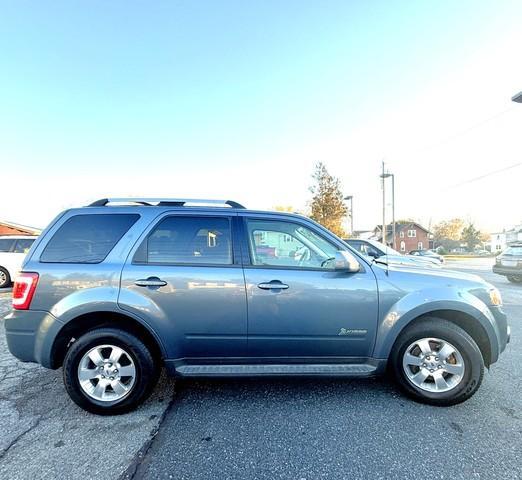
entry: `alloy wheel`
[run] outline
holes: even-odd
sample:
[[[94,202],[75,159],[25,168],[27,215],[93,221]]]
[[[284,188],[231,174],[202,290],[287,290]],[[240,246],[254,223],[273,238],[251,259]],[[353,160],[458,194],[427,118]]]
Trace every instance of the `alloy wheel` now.
[[[420,389],[428,392],[439,393],[446,392],[453,389],[462,381],[465,370],[465,365],[462,355],[455,346],[444,340],[436,338],[422,338],[410,344],[403,354],[403,368],[406,375],[410,382]]]
[[[120,347],[114,345],[104,344],[92,348],[85,353],[81,359],[78,366],[78,380],[83,391],[90,397],[98,401],[107,402],[117,401],[129,394],[136,380],[136,368],[133,360],[130,354]]]

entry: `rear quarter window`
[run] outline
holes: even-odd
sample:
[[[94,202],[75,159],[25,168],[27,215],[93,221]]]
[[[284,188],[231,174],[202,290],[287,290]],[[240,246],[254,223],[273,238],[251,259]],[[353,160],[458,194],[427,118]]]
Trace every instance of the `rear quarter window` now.
[[[16,244],[14,248],[14,252],[17,253],[22,253],[26,254],[27,253],[34,242],[34,239],[20,239],[16,241]]]
[[[510,246],[512,247],[508,247],[503,253],[505,255],[522,256],[522,246]]]
[[[90,264],[102,262],[122,237],[139,218],[139,214],[85,214],[71,217],[60,227],[49,241],[40,257],[40,262],[47,263],[85,263]]]

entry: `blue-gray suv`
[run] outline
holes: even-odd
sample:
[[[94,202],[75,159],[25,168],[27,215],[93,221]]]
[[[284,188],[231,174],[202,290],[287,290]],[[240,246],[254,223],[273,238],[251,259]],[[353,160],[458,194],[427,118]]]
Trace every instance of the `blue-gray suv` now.
[[[470,398],[480,386],[485,368],[496,362],[509,340],[509,329],[498,290],[478,277],[442,270],[387,265],[384,259],[372,260],[361,255],[323,227],[302,215],[248,210],[232,201],[169,199],[102,199],[86,207],[64,211],[52,222],[33,245],[13,288],[13,310],[4,320],[9,350],[20,359],[54,369],[62,367],[65,386],[72,399],[82,408],[98,414],[122,413],[133,409],[150,394],[163,367],[172,375],[184,377],[275,376],[283,375],[365,377],[391,370],[403,390],[415,399],[435,405],[452,405]]]

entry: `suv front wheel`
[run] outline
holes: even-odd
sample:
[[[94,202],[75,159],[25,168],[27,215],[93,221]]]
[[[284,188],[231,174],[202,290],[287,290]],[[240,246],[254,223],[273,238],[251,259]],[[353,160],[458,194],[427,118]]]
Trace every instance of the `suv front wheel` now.
[[[135,336],[123,330],[112,328],[100,328],[88,332],[76,340],[69,349],[64,360],[63,373],[66,390],[74,402],[89,412],[103,415],[125,413],[132,410],[147,398],[158,379],[160,366],[156,365],[148,348]]]
[[[471,336],[460,327],[446,320],[432,317],[428,317],[408,328],[399,336],[394,346],[391,357],[391,367],[400,386],[408,395],[416,400],[433,405],[444,406],[454,405],[463,402],[472,396],[480,386],[483,377],[484,367],[484,361],[479,348]]]

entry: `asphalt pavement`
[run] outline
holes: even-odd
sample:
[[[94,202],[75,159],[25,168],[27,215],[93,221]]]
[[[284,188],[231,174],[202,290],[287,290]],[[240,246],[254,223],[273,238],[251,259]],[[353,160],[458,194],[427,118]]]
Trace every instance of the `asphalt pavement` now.
[[[69,399],[63,386],[61,370],[52,371],[35,364],[18,362],[8,351],[5,339],[3,320],[0,320],[0,480],[69,479],[73,480],[104,479],[119,479],[139,456],[140,451],[156,432],[173,395],[173,381],[165,378],[148,401],[136,411],[122,416],[104,417],[92,415],[80,409]],[[7,313],[10,303],[10,291],[3,288],[0,292],[0,319]]]
[[[0,424],[4,435],[0,436],[0,478],[68,478],[219,479],[399,479],[409,478],[450,479],[522,479],[520,455],[522,448],[522,402],[520,398],[522,350],[522,285],[514,285],[490,272],[491,259],[451,262],[452,268],[480,275],[501,289],[512,330],[512,341],[500,359],[485,376],[482,386],[474,397],[463,404],[448,408],[437,408],[416,403],[402,396],[391,381],[385,378],[367,380],[291,379],[186,380],[160,384],[151,400],[136,412],[124,416],[104,418],[87,414],[74,406],[67,397],[61,382],[61,371],[52,372],[35,365],[23,365],[6,353],[4,338],[0,331]]]

